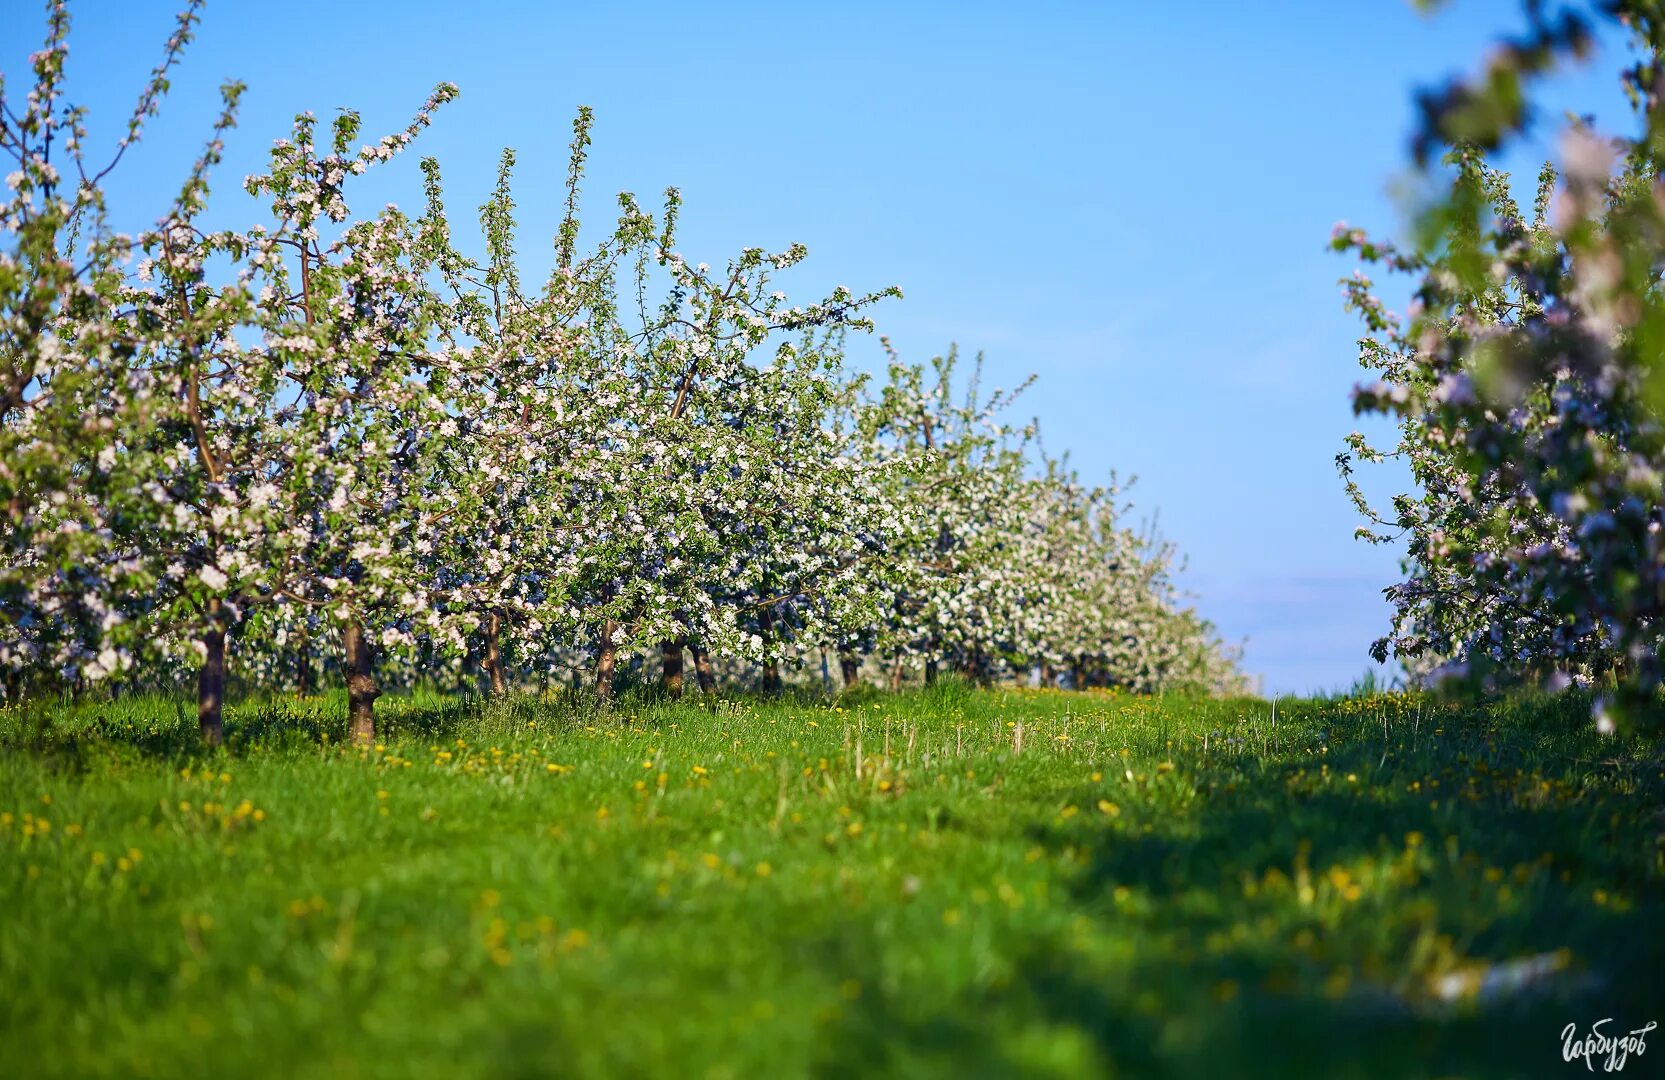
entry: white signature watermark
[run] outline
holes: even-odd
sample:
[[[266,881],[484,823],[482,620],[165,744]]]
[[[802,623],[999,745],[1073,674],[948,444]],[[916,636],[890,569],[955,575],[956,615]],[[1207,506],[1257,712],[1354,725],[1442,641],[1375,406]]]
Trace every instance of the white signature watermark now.
[[[1592,1024],[1589,1033],[1582,1038],[1578,1037],[1576,1023],[1569,1023],[1561,1032],[1563,1061],[1570,1062],[1581,1058],[1589,1071],[1594,1071],[1594,1060],[1601,1060],[1604,1071],[1615,1072],[1622,1070],[1630,1055],[1642,1056],[1646,1049],[1646,1035],[1657,1027],[1657,1021],[1650,1021],[1644,1026],[1622,1035],[1605,1033],[1602,1026],[1613,1022],[1611,1018],[1605,1018]]]

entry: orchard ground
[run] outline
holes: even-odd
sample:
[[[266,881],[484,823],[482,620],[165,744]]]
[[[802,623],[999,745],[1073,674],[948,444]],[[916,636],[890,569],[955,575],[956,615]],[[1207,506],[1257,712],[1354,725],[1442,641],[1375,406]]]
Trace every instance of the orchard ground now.
[[[1655,745],[1590,733],[1587,702],[1525,701],[1462,709],[1403,694],[1270,704],[967,688],[949,683],[924,693],[832,699],[625,700],[607,716],[568,700],[387,697],[378,707],[382,741],[368,751],[342,745],[345,701],[332,696],[230,707],[225,749],[199,750],[189,703],[152,699],[0,713],[0,1052],[11,1076],[752,1075],[1531,1075],[1563,1072],[1561,1030],[1611,1017],[1614,1032],[1665,1018],[1664,766]],[[1632,1070],[1653,1070],[1661,1036]]]

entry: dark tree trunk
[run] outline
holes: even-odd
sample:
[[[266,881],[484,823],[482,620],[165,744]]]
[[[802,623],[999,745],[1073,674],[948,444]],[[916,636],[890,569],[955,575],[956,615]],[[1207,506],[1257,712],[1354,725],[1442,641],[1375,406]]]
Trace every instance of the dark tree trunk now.
[[[716,690],[716,683],[713,670],[708,652],[698,644],[690,643],[689,649],[693,657],[698,682],[701,692],[707,696],[714,695]]]
[[[221,745],[223,737],[223,700],[226,675],[225,660],[225,630],[221,618],[221,601],[212,599],[209,604],[210,627],[202,636],[205,653],[199,673],[197,701],[198,707],[199,731],[204,742],[211,746]]]
[[[503,672],[500,644],[501,618],[498,612],[492,612],[485,623],[485,650],[483,669],[488,681],[488,694],[493,697],[501,697],[507,692]]]
[[[669,640],[662,643],[662,666],[664,687],[668,695],[674,698],[681,698],[683,691],[684,673],[683,644],[680,640]]]
[[[619,625],[613,620],[604,620],[600,633],[596,671],[596,683],[595,688],[597,696],[603,703],[610,703],[613,699],[617,649],[613,636]]]
[[[1081,690],[1085,688],[1084,677],[1084,670],[1080,662],[1072,664],[1071,671],[1072,689],[1077,690]]]
[[[843,683],[846,690],[855,689],[861,685],[860,670],[860,660],[854,653],[843,651],[840,655],[840,666]]]
[[[1055,678],[1053,670],[1050,664],[1042,664],[1039,671],[1040,686],[1044,688],[1052,688],[1055,684]]]
[[[296,680],[295,689],[297,696],[310,696],[314,690],[312,658],[310,646],[312,641],[304,628],[298,632],[297,641],[295,676]]]
[[[375,739],[374,702],[381,693],[376,681],[370,643],[366,637],[362,624],[355,620],[348,622],[343,631],[343,646],[345,657],[347,686],[349,697],[349,736],[354,745],[365,746],[373,744]]]
[[[936,683],[938,676],[938,661],[934,658],[926,661],[924,672],[924,685],[930,686]]]
[[[770,659],[763,662],[762,690],[766,693],[778,693],[782,688],[782,682],[777,661]],[[773,644],[774,614],[766,608],[760,614],[760,626],[766,647]]]

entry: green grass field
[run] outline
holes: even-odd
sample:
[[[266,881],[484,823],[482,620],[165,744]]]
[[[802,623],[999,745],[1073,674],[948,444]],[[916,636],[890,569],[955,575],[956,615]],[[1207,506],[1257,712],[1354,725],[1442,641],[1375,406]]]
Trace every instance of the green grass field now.
[[[188,704],[153,700],[0,715],[0,1070],[11,1076],[1033,1075],[1504,1076],[1564,1074],[1560,1030],[1609,1017],[1626,1030],[1665,1014],[1665,768],[1654,744],[1599,739],[1576,701],[1457,710],[1405,695],[1288,703],[1216,702],[1031,691],[970,691],[951,684],[920,694],[827,701],[627,702],[609,718],[561,701],[386,698],[378,707],[385,740],[370,753],[340,745],[341,699],[251,703],[228,710],[228,748],[200,753]],[[1654,1047],[1629,1073],[1658,1074]]]

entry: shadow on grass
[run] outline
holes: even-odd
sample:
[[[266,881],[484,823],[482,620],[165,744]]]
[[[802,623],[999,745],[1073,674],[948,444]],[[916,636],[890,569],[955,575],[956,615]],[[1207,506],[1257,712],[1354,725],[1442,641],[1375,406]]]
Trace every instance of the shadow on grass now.
[[[1399,743],[1372,737],[1368,726],[1326,723],[1319,755],[1297,744],[1264,758],[1241,753],[1143,781],[1173,790],[1123,794],[1121,817],[1091,811],[1106,789],[1085,786],[1062,797],[1084,812],[1032,826],[1028,835],[1055,858],[1075,852],[1079,869],[1065,878],[1075,931],[1023,943],[1007,970],[982,990],[934,1001],[865,996],[832,1025],[827,1038],[866,1071],[963,1075],[1294,1076],[1349,1077],[1528,1076],[1565,1074],[1560,1033],[1571,1022],[1582,1032],[1606,1016],[1621,1033],[1657,1018],[1665,1002],[1665,890],[1659,808],[1665,796],[1657,745],[1598,742],[1583,719],[1553,708],[1542,714],[1441,718],[1447,738]],[[1531,957],[1556,957],[1554,974],[1510,988],[1477,992],[1485,976]]]
[[[0,750],[29,752],[66,769],[77,769],[80,757],[90,753],[133,753],[149,759],[188,762],[223,755],[239,757],[254,753],[311,752],[347,744],[347,698],[343,691],[318,695],[251,698],[227,706],[224,715],[224,746],[213,749],[202,742],[192,701],[178,696],[138,696],[99,700],[33,703],[0,716]],[[509,730],[530,722],[576,725],[591,722],[599,715],[592,700],[575,693],[511,697],[498,702],[474,695],[443,694],[420,689],[406,694],[388,694],[378,701],[376,711],[378,741],[437,741],[499,729]]]
[[[40,700],[0,711],[0,751],[31,752],[63,768],[76,769],[81,755],[93,752],[131,752],[150,759],[190,762],[223,754],[238,757],[254,753],[312,751],[344,746],[348,742],[346,693],[335,691],[310,696],[253,696],[227,705],[224,714],[224,745],[218,749],[205,746],[198,730],[194,701],[183,695],[143,694],[104,699]],[[499,699],[423,687],[382,696],[376,703],[377,742],[437,742],[515,732],[534,722],[544,727],[679,722],[743,706],[787,710],[830,700],[817,691],[793,687],[774,694],[703,695],[694,691],[673,699],[655,684],[619,692],[611,706],[602,706],[591,692],[564,689],[511,694]]]

